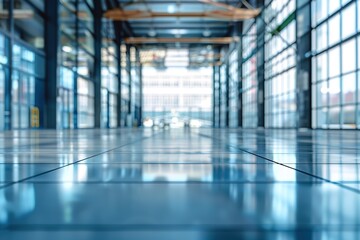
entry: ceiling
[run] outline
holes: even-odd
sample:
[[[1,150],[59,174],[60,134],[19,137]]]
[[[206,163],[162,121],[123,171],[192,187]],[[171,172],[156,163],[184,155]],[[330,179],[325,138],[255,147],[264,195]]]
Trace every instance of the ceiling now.
[[[167,49],[178,48],[187,49],[187,66],[194,68],[215,65],[220,59],[220,54],[215,54],[213,46],[218,44],[188,43],[181,42],[180,40],[188,38],[215,39],[230,37],[236,28],[240,33],[241,21],[231,21],[222,19],[202,17],[149,17],[151,18],[131,19],[124,21],[115,21],[115,29],[123,40],[127,38],[140,38],[173,39],[177,42],[163,44],[155,43],[151,45],[147,44],[142,46],[141,58],[144,64],[148,64],[164,69]],[[226,10],[223,7],[201,2],[201,0],[180,0],[176,1],[162,0],[106,0],[107,10],[120,9],[129,12],[133,11],[156,12],[173,14],[174,13],[200,13],[213,11]],[[246,9],[241,0],[219,0],[215,3],[221,3],[238,8],[242,8]],[[256,0],[247,0],[254,8]],[[176,58],[177,65],[180,60]],[[107,24],[112,23],[107,19]]]
[[[237,23],[232,21],[226,21],[219,19],[214,19],[199,17],[188,17],[184,18],[180,17],[163,17],[159,18],[134,19],[126,21],[126,32],[123,37],[145,37],[168,38],[192,38],[215,37],[225,37],[230,35],[231,29]],[[160,0],[109,0],[108,9],[119,8],[126,11],[139,10],[143,11],[169,13],[181,13],[214,11],[223,9],[220,7],[194,0],[180,0],[176,1]],[[222,3],[239,8],[245,8],[240,0],[218,0],[217,3]],[[254,2],[248,0],[249,3]]]

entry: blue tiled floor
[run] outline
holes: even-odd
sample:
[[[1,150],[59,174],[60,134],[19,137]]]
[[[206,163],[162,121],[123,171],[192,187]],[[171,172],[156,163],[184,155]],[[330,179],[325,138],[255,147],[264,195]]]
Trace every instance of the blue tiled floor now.
[[[350,131],[243,130],[239,129],[174,129],[161,131],[121,129],[116,130],[42,131],[24,131],[4,132],[0,134],[0,239],[77,239],[225,239],[321,239],[360,239],[360,132]]]

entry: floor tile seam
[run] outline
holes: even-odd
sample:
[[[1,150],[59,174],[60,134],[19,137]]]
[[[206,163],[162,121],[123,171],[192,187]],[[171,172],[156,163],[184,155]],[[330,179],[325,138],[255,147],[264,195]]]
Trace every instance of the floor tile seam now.
[[[265,140],[269,138],[273,140],[278,140],[276,139],[285,140],[293,140],[293,138],[284,138],[273,136],[260,136],[254,135],[254,139],[253,137],[252,140],[260,139]],[[315,145],[319,146],[332,147],[342,147],[343,149],[343,146],[339,145],[331,145],[323,143],[316,143]],[[345,149],[354,150],[359,150],[360,152],[360,148],[355,147],[353,148],[346,147]]]
[[[360,153],[360,148],[354,147],[344,147],[340,145],[336,145],[324,144],[315,144],[315,146],[320,146],[328,148],[331,147],[331,148],[333,147],[340,148],[348,150],[358,150]],[[273,139],[288,140],[294,140],[291,138],[281,138],[273,137],[274,136],[270,137],[271,139],[275,140]],[[268,137],[264,138],[260,138],[263,139],[267,139]],[[254,140],[255,140],[259,138],[254,138]],[[295,146],[297,145],[295,144],[294,144]],[[292,147],[294,146],[292,145],[291,145]]]
[[[89,181],[85,182],[75,181],[46,181],[48,180],[40,181],[35,181],[27,180],[29,181],[18,183],[19,184],[40,184],[38,185],[45,184],[43,185],[50,184],[59,185],[69,183],[77,184],[82,185],[91,184],[95,185],[97,184],[101,185],[106,184],[125,184],[123,185],[130,184],[147,184],[145,185],[157,184],[161,185],[162,184],[166,185],[179,184],[188,184],[211,185],[216,184],[220,185],[239,184],[253,184],[276,185],[274,184],[282,185],[297,184],[308,185],[319,184],[317,185],[331,184],[321,180],[315,181],[257,181],[226,181],[180,181],[139,181]],[[344,182],[347,184],[360,184],[360,182]],[[7,182],[0,182],[1,183],[9,183]]]
[[[77,163],[82,162],[101,155],[115,150],[135,143],[152,137],[157,134],[159,134],[159,132],[150,136],[140,138],[136,140],[134,140],[128,143],[123,144],[115,148],[110,149],[84,158],[68,164],[49,170],[21,179],[17,181],[0,186],[0,190],[28,180],[41,176],[46,174],[51,173],[60,169],[66,168],[66,167],[77,164]]]
[[[279,232],[307,231],[320,232],[326,231],[333,232],[341,232],[345,231],[360,232],[360,224],[320,224],[316,223],[302,224],[297,223],[295,224],[180,224],[173,224],[169,223],[167,224],[13,224],[2,226],[0,226],[0,232],[9,231],[36,231],[40,230],[55,231],[79,231],[83,230],[100,231],[127,231],[131,230],[146,231],[176,231],[180,230],[182,231],[186,230],[191,231],[197,230],[202,231],[237,231],[248,232],[252,231]]]
[[[78,162],[79,165],[85,164],[88,165],[129,165],[171,165],[213,165],[217,166],[232,165],[271,165],[275,163],[269,162],[260,163],[244,162],[234,162],[230,163],[224,162],[225,163],[218,162],[220,163],[212,162],[138,162],[134,161],[132,162],[105,162],[107,163],[101,162],[90,162],[86,163],[82,162]],[[301,163],[295,162],[279,162],[283,164],[294,165],[302,165],[306,166],[321,165],[325,166],[332,165],[360,165],[360,163],[359,162],[355,163],[335,163],[337,162],[331,163],[313,163],[299,162]],[[52,162],[30,163],[12,163],[8,162],[10,163],[0,163],[0,167],[2,165],[54,165],[60,165],[57,163]]]
[[[340,187],[351,191],[355,193],[360,194],[360,189],[352,188],[337,182],[332,181],[328,179],[324,178],[321,177],[296,168],[291,167],[280,162],[278,162],[268,158],[244,149],[242,149],[237,146],[232,146],[225,143],[227,145],[238,149],[242,151],[261,158],[268,161],[285,167],[293,170],[307,175],[312,177],[326,182],[331,183]],[[221,141],[223,140],[221,139],[219,139],[212,136],[206,135],[201,133],[197,133],[198,135],[203,137],[212,139],[217,141],[223,144]]]
[[[325,143],[323,144],[315,143],[315,146],[331,147],[337,147],[341,148],[339,147],[349,150],[359,150],[360,152],[360,148],[354,147],[344,147],[340,145],[336,145],[326,144]],[[272,136],[270,136],[270,138],[274,140],[274,139],[287,140],[293,140],[293,138],[279,138]],[[264,139],[269,138],[269,137],[265,137],[267,138],[262,138]]]

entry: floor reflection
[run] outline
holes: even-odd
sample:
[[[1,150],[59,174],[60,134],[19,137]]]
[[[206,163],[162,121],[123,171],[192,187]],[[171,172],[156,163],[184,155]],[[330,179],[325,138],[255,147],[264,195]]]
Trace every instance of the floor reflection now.
[[[359,173],[360,147],[356,144],[359,139],[360,133],[352,133],[313,131],[299,132],[291,130],[259,130],[215,129],[151,131],[123,129],[123,130],[60,132],[51,131],[7,133],[0,136],[0,239],[65,239],[114,239],[118,238],[139,239],[149,236],[153,239],[334,239],[360,239],[360,185]]]

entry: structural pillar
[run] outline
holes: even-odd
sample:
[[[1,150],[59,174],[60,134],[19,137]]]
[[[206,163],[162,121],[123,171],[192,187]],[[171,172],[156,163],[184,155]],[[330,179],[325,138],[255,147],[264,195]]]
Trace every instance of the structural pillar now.
[[[45,128],[56,129],[57,125],[57,94],[58,96],[57,87],[57,76],[58,58],[57,54],[59,41],[59,0],[55,0],[53,1],[45,1],[45,12],[46,16],[45,27],[45,50],[46,54],[45,89]]]
[[[256,54],[257,64],[257,68],[258,90],[258,99],[257,103],[258,115],[258,127],[265,127],[265,72],[265,60],[264,56],[265,52],[264,48],[265,40],[265,31],[266,27],[263,21],[257,19],[256,21],[257,37],[257,49],[258,49]]]
[[[95,36],[94,43],[94,95],[94,110],[95,116],[94,122],[95,128],[101,128],[101,59],[102,37],[102,32],[101,34],[102,26],[102,7],[100,1],[94,1],[94,32]],[[109,127],[109,120],[107,124]]]
[[[311,121],[312,123],[311,114],[311,24],[309,16],[311,16],[311,1],[308,2],[299,7],[296,14],[297,42],[296,40],[297,50],[297,61],[296,66],[297,72],[296,81],[297,95],[296,97],[298,117],[297,124],[297,128],[311,128]]]
[[[118,43],[116,45],[117,63],[116,63],[118,75],[118,86],[117,109],[118,116],[117,121],[117,126],[120,127],[121,127],[122,112],[122,81],[121,62],[122,58],[121,51],[121,45],[122,44]]]
[[[128,109],[126,121],[126,125],[127,127],[131,127],[132,123],[129,120],[130,115],[132,119],[133,110],[132,112],[132,108],[133,103],[132,94],[132,84],[131,67],[132,69],[131,63],[130,50],[130,46],[128,45],[126,45],[126,69],[128,77],[129,96],[128,97]]]
[[[230,123],[230,84],[229,67],[229,58],[227,58],[225,63],[226,65],[225,69],[226,83],[226,108],[225,125],[227,127],[229,127]]]
[[[140,61],[140,57],[139,59],[139,83],[140,91],[139,89],[140,93],[140,103],[139,114],[139,118],[140,120],[138,124],[140,125],[138,126],[142,126],[143,118],[143,87],[142,70],[143,67]]]

